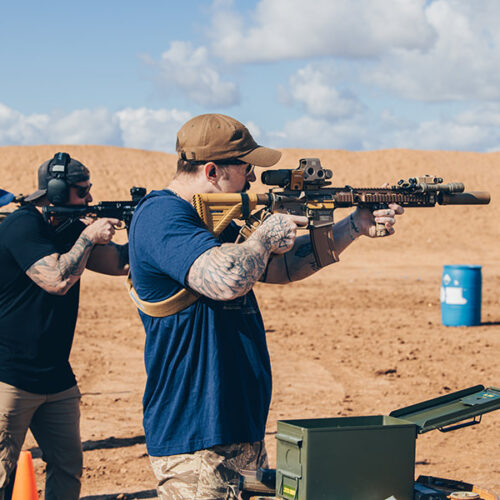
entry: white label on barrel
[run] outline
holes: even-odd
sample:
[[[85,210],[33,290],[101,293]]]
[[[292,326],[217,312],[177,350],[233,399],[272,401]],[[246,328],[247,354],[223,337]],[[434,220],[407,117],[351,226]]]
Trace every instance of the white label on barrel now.
[[[467,300],[463,296],[463,287],[441,287],[441,302],[445,302],[446,304],[455,305],[462,305],[467,303]]]
[[[443,278],[443,283],[444,281],[445,285],[449,285],[449,284],[451,281],[451,277],[448,275],[450,274],[446,274]]]

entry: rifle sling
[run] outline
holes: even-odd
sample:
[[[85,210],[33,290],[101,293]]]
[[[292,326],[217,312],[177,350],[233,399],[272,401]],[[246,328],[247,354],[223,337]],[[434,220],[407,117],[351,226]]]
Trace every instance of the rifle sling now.
[[[310,228],[310,235],[312,247],[316,262],[319,268],[321,268],[340,260],[334,249],[333,228],[332,223],[324,226]]]
[[[149,302],[141,300],[133,287],[130,272],[125,283],[130,296],[137,308],[149,316],[156,317],[166,317],[177,313],[188,307],[198,300],[200,296],[189,290],[184,288],[172,296],[162,301],[156,302]]]
[[[125,283],[130,296],[137,308],[147,315],[154,317],[164,317],[173,315],[185,309],[194,303],[200,296],[194,292],[184,288],[172,296],[162,301],[156,302],[150,302],[141,300],[133,287],[130,272]],[[240,202],[231,207],[231,208],[218,223],[216,227],[208,227],[216,237],[223,231],[234,218],[248,218],[257,201],[255,196],[250,200],[248,193],[240,193]],[[200,218],[207,224],[209,223],[208,208],[203,204],[204,197],[196,194],[193,200],[193,204]],[[233,197],[237,195],[229,194]]]

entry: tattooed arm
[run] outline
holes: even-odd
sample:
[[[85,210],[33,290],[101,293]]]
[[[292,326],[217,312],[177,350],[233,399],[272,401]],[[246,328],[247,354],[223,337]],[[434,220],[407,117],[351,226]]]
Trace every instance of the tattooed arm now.
[[[70,288],[77,282],[84,270],[92,250],[95,244],[102,244],[106,245],[111,239],[115,231],[113,226],[120,222],[114,219],[107,219],[98,219],[87,227],[81,234],[71,249],[66,254],[60,254],[54,253],[42,258],[36,262],[27,269],[26,273],[36,284],[49,293],[57,295],[65,295]]]
[[[394,232],[395,214],[403,214],[403,208],[395,204],[386,209],[377,210],[372,213],[366,209],[359,209],[333,226],[334,250],[338,256],[355,240],[362,235],[376,237],[375,222],[383,223],[391,236]],[[283,284],[293,281],[299,281],[313,274],[320,269],[317,264],[314,256],[311,241],[309,235],[304,235],[297,238],[293,247],[288,253],[278,256],[274,256],[270,259],[268,267],[263,280],[267,283]]]
[[[193,290],[214,300],[231,300],[247,293],[264,272],[271,252],[278,253],[283,253],[289,250],[293,245],[296,234],[297,224],[303,225],[308,221],[303,217],[297,217],[281,214],[275,214],[267,219],[251,236],[248,240],[241,244],[234,244],[230,243],[211,248],[195,260],[188,273],[187,284]]]

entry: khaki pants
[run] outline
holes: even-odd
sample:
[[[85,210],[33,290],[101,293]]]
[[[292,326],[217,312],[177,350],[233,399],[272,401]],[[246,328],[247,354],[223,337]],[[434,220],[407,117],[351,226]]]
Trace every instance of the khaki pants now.
[[[27,392],[4,383],[0,382],[0,500],[4,500],[4,489],[17,462],[28,428],[30,428],[42,451],[43,459],[47,464],[46,471],[45,500],[75,500],[79,498],[83,458],[79,427],[80,413],[79,404],[81,395],[76,385],[69,389],[55,394],[42,395]]]
[[[239,475],[241,470],[254,470],[268,467],[267,453],[263,441],[252,443],[244,443],[216,446],[191,453],[160,457],[149,456],[154,472],[158,481],[157,491],[160,500],[232,500],[237,498],[238,490]]]

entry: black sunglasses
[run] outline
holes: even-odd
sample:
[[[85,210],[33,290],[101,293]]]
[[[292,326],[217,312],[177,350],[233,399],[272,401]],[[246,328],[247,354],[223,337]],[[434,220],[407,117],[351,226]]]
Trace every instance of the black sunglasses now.
[[[252,173],[255,167],[255,165],[253,165],[247,162],[237,159],[229,159],[225,160],[217,160],[213,162],[219,165],[247,165],[245,169],[245,175],[248,176]]]
[[[89,183],[89,184],[85,186],[75,185],[70,185],[75,188],[77,196],[82,199],[86,197],[88,194],[92,186],[92,183]]]

